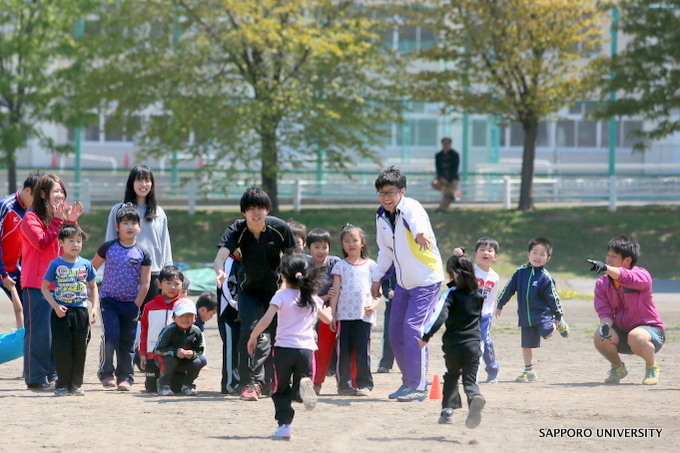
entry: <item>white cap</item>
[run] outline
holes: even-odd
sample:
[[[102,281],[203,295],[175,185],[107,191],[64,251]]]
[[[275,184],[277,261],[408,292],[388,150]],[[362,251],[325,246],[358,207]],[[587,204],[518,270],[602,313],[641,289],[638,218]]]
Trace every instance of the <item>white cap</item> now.
[[[180,316],[189,313],[196,315],[197,313],[196,307],[194,303],[191,299],[186,298],[182,298],[175,302],[173,309],[173,314],[176,316]]]

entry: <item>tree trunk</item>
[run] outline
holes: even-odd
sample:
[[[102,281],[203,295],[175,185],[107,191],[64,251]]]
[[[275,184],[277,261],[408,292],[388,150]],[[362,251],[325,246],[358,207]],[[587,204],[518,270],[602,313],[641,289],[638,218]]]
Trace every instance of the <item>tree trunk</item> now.
[[[17,188],[16,160],[16,153],[13,149],[13,151],[8,153],[6,161],[7,161],[8,191],[9,194],[16,192]]]
[[[518,207],[522,212],[529,212],[534,210],[533,193],[533,182],[536,148],[536,144],[538,132],[538,118],[530,118],[522,122],[524,133],[522,168],[520,196]]]
[[[263,131],[260,136],[261,142],[261,169],[262,189],[267,192],[272,202],[272,213],[279,213],[278,188],[278,172],[279,168],[276,131],[276,126],[272,126],[266,119],[263,122],[261,130]]]

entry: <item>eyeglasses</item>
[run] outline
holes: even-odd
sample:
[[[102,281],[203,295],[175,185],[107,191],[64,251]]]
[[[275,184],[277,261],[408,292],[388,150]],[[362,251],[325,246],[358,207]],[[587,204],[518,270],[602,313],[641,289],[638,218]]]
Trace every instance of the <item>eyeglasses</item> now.
[[[397,195],[400,191],[401,190],[391,190],[387,191],[379,191],[377,192],[379,197],[388,197],[386,196],[392,197]]]

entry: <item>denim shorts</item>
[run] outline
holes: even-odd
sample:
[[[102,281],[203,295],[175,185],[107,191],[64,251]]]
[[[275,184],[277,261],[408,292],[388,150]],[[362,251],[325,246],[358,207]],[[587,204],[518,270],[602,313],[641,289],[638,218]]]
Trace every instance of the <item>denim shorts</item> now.
[[[659,351],[665,342],[665,331],[657,326],[640,325],[642,326],[636,326],[646,330],[650,333],[655,350],[655,353]],[[619,337],[619,342],[617,346],[617,352],[624,354],[633,354],[627,340],[628,334],[623,332],[614,324],[612,327]]]

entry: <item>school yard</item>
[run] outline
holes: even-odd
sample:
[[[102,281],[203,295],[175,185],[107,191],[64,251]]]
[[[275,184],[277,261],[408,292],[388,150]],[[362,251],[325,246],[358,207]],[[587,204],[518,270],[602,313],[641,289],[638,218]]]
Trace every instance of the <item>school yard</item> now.
[[[0,452],[159,452],[190,451],[213,452],[236,451],[263,452],[440,452],[615,451],[677,452],[680,444],[680,363],[680,291],[676,282],[654,296],[667,329],[668,341],[658,356],[661,369],[660,385],[647,387],[641,385],[645,367],[639,358],[626,358],[630,374],[619,386],[601,384],[609,366],[596,352],[590,339],[598,323],[590,299],[576,298],[562,301],[573,331],[569,340],[558,337],[548,340],[534,355],[539,382],[524,384],[512,382],[522,369],[514,300],[495,324],[493,335],[501,368],[500,383],[480,385],[487,402],[480,427],[474,430],[465,428],[466,409],[455,412],[453,425],[437,425],[440,401],[428,400],[421,403],[400,403],[387,400],[387,395],[400,385],[398,372],[375,374],[375,388],[371,397],[341,397],[334,395],[332,379],[325,384],[316,410],[307,413],[300,404],[293,425],[293,439],[289,442],[269,440],[276,427],[271,399],[249,402],[219,394],[221,343],[214,319],[206,326],[208,366],[197,379],[198,397],[160,397],[140,392],[142,386],[135,385],[132,392],[103,391],[96,378],[101,327],[95,324],[86,367],[84,397],[53,398],[52,392],[28,392],[21,377],[22,359],[0,364],[0,399],[4,438],[0,443]],[[438,334],[432,341],[430,376],[444,372]],[[0,298],[0,332],[9,332],[14,322],[10,302]],[[558,288],[588,294],[594,280],[558,280]],[[381,323],[374,331],[372,344],[374,365],[379,357]]]

